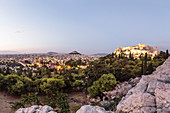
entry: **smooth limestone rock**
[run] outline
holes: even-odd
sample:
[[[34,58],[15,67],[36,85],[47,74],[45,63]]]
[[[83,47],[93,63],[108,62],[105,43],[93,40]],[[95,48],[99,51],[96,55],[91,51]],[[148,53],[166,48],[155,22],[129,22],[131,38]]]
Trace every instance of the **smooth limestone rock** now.
[[[113,113],[109,111],[106,111],[104,108],[97,106],[85,105],[81,107],[76,113]]]
[[[170,113],[170,56],[164,63],[164,64],[158,67],[155,72],[154,72],[150,75],[143,75],[139,82],[136,86],[129,90],[125,97],[123,97],[117,107],[117,111],[132,113],[156,113],[154,112],[161,113]]]
[[[18,109],[15,113],[58,113],[53,111],[52,112],[53,108],[47,105],[43,106],[39,105],[33,105],[33,106],[26,108],[22,108]]]
[[[144,75],[140,78],[136,78],[124,83],[117,85],[114,90],[108,92],[104,92],[104,94],[108,97],[113,98],[118,97],[122,95],[126,94],[126,96],[122,98],[122,99],[117,106],[117,111],[115,112],[120,113],[124,112],[127,113],[170,113],[170,56],[164,63],[164,64],[160,66],[150,75]],[[97,106],[84,105],[75,113],[111,113],[110,111],[106,111],[104,108]],[[103,101],[100,103],[104,104],[107,102]]]
[[[112,104],[108,101],[104,100],[105,101],[101,101],[100,104],[101,106],[105,106],[108,107]]]

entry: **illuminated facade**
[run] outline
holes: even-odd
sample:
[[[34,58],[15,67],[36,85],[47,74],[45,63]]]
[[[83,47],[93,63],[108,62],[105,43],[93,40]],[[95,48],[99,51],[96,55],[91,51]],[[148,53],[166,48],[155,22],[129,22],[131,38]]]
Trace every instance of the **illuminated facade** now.
[[[122,53],[123,53],[127,56],[129,56],[130,52],[132,54],[134,58],[139,58],[140,55],[144,56],[146,52],[148,55],[148,56],[152,56],[150,57],[152,58],[157,55],[159,54],[159,49],[158,51],[157,47],[147,46],[149,45],[142,44],[138,43],[140,44],[137,44],[137,46],[121,47],[117,48],[114,53],[117,55],[121,54]]]

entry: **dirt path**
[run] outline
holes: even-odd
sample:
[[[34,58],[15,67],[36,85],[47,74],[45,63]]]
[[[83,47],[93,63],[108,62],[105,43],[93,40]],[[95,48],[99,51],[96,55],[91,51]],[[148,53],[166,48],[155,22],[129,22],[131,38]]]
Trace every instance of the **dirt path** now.
[[[5,92],[0,91],[0,113],[14,113],[15,111],[15,110],[11,108],[11,106],[14,102],[18,102],[20,99],[19,97],[15,97],[10,95]],[[82,102],[86,102],[87,101],[86,99],[86,95],[81,92],[72,92],[68,94],[69,100],[70,100],[69,104],[71,109],[70,108],[70,113],[75,113],[78,109],[78,108],[82,106]]]
[[[74,113],[84,104],[86,104],[83,102],[87,102],[86,95],[84,93],[80,92],[72,92],[68,94],[70,109],[70,113]]]
[[[12,103],[16,102],[20,100],[18,97],[14,97],[10,95],[5,92],[0,92],[0,113],[14,113],[14,109],[11,108]]]

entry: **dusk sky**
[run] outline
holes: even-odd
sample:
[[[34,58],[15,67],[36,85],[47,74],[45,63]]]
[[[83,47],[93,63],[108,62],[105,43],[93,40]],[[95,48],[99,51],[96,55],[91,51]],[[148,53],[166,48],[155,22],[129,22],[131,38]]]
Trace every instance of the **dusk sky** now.
[[[37,52],[46,52],[50,51],[63,52],[67,53],[76,50],[81,53],[87,54],[98,53],[109,53],[113,52],[117,47],[124,46],[134,46],[139,43],[143,43],[149,45],[158,47],[158,49],[163,50],[170,49],[170,0],[0,0],[0,50],[7,50],[18,51],[26,53]]]

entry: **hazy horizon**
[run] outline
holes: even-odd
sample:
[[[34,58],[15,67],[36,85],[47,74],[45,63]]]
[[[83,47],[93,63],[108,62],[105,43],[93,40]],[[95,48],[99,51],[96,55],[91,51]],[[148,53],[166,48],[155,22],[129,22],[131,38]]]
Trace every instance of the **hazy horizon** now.
[[[76,49],[71,51],[61,51],[62,52],[54,51],[49,51],[51,50],[47,51],[49,50],[43,51],[37,51],[39,52],[35,51],[36,52],[31,51],[27,52],[29,51],[25,52],[27,51],[12,51],[8,50],[10,51],[6,50],[0,50],[0,54],[40,54],[45,53],[45,54],[49,52],[55,52],[59,54],[67,54],[72,52],[72,51],[76,51],[82,54],[88,55],[103,54],[109,54],[114,52],[116,48],[112,51],[108,52],[104,51],[106,52],[101,52],[103,51],[88,53],[84,53],[81,51],[77,51]],[[166,49],[162,50],[164,49],[159,49],[158,47],[159,51],[164,51],[164,52],[168,49],[164,50]],[[128,45],[131,46],[135,46],[138,44],[134,45]],[[154,46],[152,47],[156,47],[158,46]],[[124,46],[119,46],[122,47]],[[149,46],[151,46],[150,44]],[[87,52],[89,52],[88,50]]]
[[[13,54],[46,54],[50,52],[56,52],[58,54],[68,54],[72,52],[73,51],[66,52],[62,51],[64,52],[50,51],[36,52],[28,52],[14,51],[10,51],[6,50],[8,51],[2,50],[0,51],[0,55],[4,55]],[[105,52],[90,53],[89,54],[83,53],[80,51],[76,51],[79,53],[86,55],[90,55],[103,54],[109,54],[113,52],[106,53],[108,52],[103,53]]]
[[[151,1],[144,0],[140,1],[132,0],[129,1],[125,0],[114,1],[110,0],[88,0],[84,1],[80,0],[71,0],[73,1],[65,0],[60,1],[32,0],[27,1],[25,0],[0,0],[0,16],[1,14],[0,23],[0,51],[18,51],[24,53],[45,53],[51,51],[62,53],[68,53],[75,50],[79,52],[84,54],[105,53],[109,53],[114,52],[115,49],[121,46],[134,46],[139,43],[143,43],[147,45],[153,46],[157,46],[161,50],[170,49],[170,5],[170,1],[166,0],[163,1],[159,0],[149,0]]]

